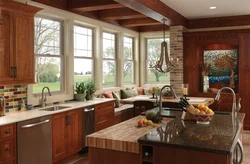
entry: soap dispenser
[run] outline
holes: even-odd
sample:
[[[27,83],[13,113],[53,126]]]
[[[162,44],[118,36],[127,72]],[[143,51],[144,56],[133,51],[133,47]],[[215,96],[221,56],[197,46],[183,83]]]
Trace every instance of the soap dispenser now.
[[[26,111],[27,110],[26,107],[25,102],[26,101],[22,100],[21,111]]]

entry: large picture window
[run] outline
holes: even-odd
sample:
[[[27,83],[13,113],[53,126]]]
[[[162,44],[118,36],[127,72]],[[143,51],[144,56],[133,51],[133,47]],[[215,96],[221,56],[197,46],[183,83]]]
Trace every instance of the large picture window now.
[[[133,44],[134,44],[133,38],[125,37],[124,38],[124,84],[134,84],[134,48]]]
[[[35,80],[36,84],[33,85],[33,93],[41,93],[43,87],[48,86],[52,92],[61,91],[63,90],[63,77],[62,71],[63,67],[63,62],[62,39],[62,21],[52,19],[43,17],[34,17],[35,25],[34,43],[35,65]]]
[[[91,80],[93,80],[93,31],[92,29],[76,25],[74,27],[74,83],[79,82],[90,79]]]
[[[159,59],[161,51],[161,42],[164,40],[161,38],[149,38],[151,39],[147,39],[147,63],[146,67],[147,71],[146,79],[147,83],[161,83],[163,82],[169,84],[170,82],[170,73],[161,73],[156,70],[157,69],[151,68],[150,69],[150,65],[155,65],[156,63]],[[168,44],[168,52],[169,50],[169,45],[170,43],[168,38],[167,37],[166,41]],[[169,52],[168,54],[170,54]]]
[[[116,85],[116,58],[117,60],[116,53],[116,43],[115,34],[104,32],[103,33],[103,86],[112,86]]]

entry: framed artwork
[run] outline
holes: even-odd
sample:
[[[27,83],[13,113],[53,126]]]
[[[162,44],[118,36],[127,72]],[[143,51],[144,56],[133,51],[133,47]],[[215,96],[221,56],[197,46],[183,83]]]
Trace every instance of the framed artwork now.
[[[208,80],[209,78],[209,88],[214,88],[219,89],[226,86],[230,87],[233,89],[235,88],[235,84],[239,83],[238,82],[238,50],[234,49],[235,50],[205,50],[203,54],[203,62],[207,65],[209,65]]]

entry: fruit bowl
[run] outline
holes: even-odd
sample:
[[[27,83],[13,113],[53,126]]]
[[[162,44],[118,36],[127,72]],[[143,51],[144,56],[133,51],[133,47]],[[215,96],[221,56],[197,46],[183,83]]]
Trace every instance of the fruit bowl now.
[[[194,118],[196,119],[196,123],[199,124],[209,124],[212,119],[214,114],[193,114]]]

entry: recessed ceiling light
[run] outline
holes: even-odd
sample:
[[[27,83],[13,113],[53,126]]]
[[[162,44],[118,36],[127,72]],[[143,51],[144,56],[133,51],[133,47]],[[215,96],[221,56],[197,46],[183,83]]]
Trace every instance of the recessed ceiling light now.
[[[211,10],[216,9],[216,6],[211,6],[210,8]]]

